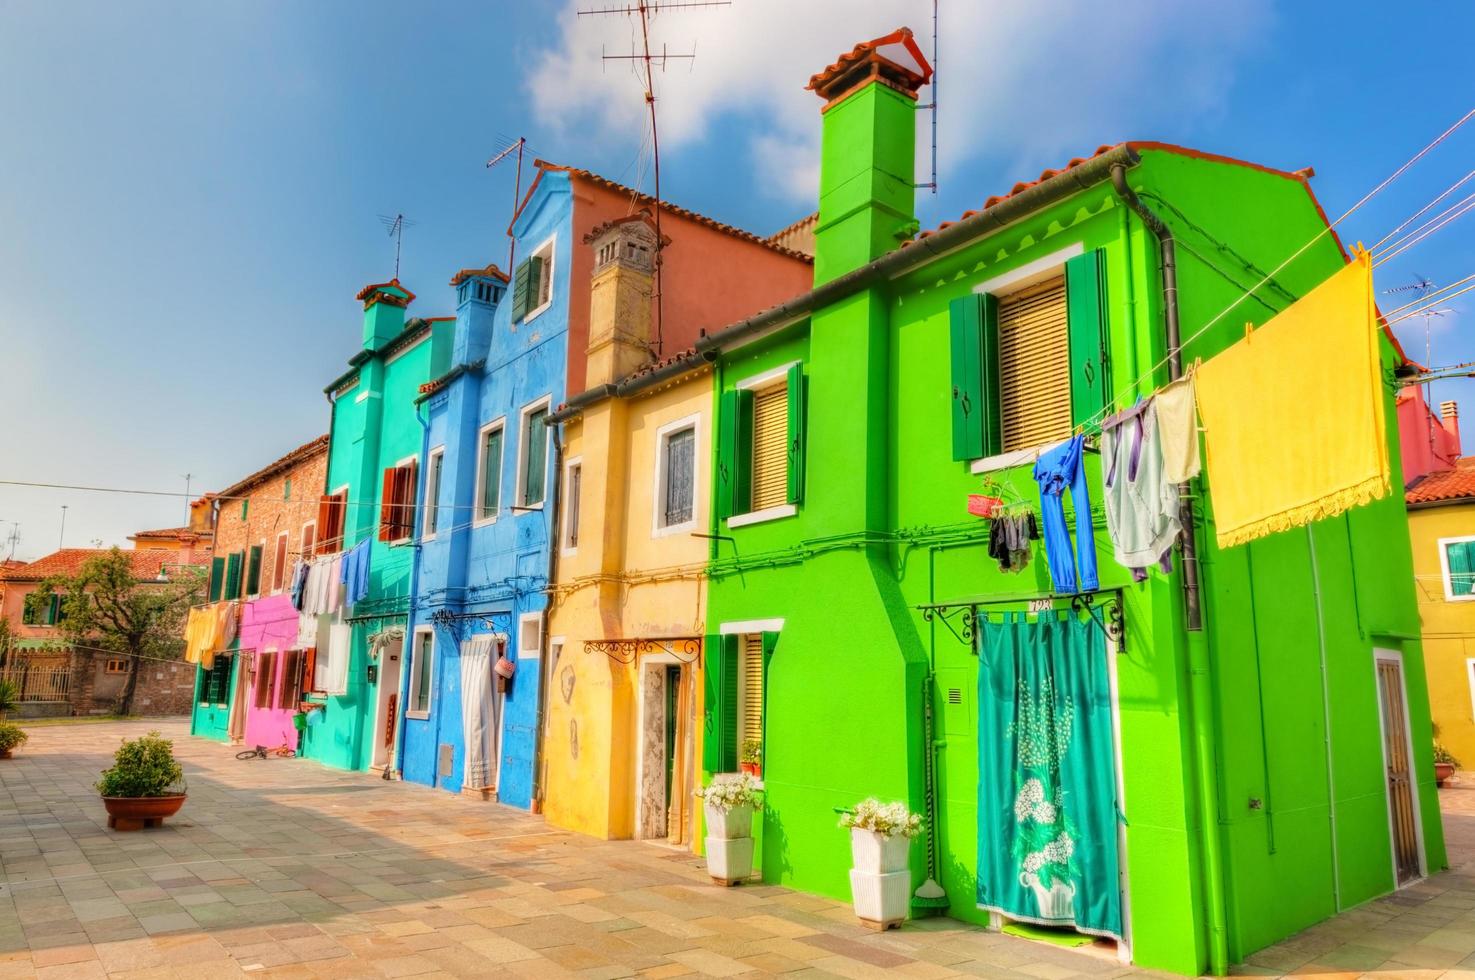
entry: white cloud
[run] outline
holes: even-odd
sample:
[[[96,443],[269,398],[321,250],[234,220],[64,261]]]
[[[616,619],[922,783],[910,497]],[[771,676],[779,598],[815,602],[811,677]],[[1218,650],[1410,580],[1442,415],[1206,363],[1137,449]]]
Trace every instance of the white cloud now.
[[[1215,4],[1166,0],[1121,0],[1107,5],[1083,0],[944,1],[941,10],[939,151],[942,176],[968,161],[985,157],[1024,167],[1054,162],[1124,138],[1152,138],[1153,129],[1212,114],[1222,103],[1237,61],[1268,25],[1268,0]],[[695,63],[673,62],[656,80],[663,150],[713,138],[735,142],[776,197],[807,202],[815,198],[820,101],[804,88],[808,78],[854,44],[907,24],[930,53],[931,4],[923,0],[736,0],[728,7],[671,11],[653,19],[652,45],[677,53],[697,52]],[[646,121],[641,79],[625,75],[623,63],[602,63],[601,53],[628,54],[639,42],[638,23],[627,17],[577,17],[573,1],[558,19],[563,31],[556,45],[541,56],[527,82],[542,118],[555,120],[564,132],[627,138],[636,146]],[[919,166],[927,157],[927,133],[918,129]]]

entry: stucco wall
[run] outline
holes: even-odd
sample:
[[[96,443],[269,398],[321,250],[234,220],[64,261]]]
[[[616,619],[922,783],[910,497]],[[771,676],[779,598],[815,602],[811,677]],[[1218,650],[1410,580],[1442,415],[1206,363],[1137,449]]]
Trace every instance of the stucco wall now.
[[[287,708],[275,708],[275,693],[282,683],[287,651],[295,647],[299,629],[299,616],[288,595],[283,594],[243,603],[240,610],[239,642],[240,662],[247,665],[253,683],[246,689],[247,703],[245,744],[252,746],[260,745],[275,748],[284,744],[295,749],[298,739],[292,716],[296,713],[298,698],[294,697]],[[261,653],[273,650],[270,707],[258,708],[253,701],[254,685]]]
[[[1475,601],[1451,601],[1446,598],[1439,544],[1440,539],[1475,536],[1475,505],[1463,504],[1411,509],[1408,513],[1414,569],[1417,585],[1432,721],[1439,729],[1439,740],[1468,768],[1475,768],[1475,670],[1466,662],[1475,656]]]
[[[290,570],[301,555],[303,526],[316,521],[319,499],[324,490],[327,462],[327,446],[288,469],[240,491],[234,496],[246,497],[245,518],[241,499],[221,501],[215,532],[213,555],[221,558],[238,551],[248,555],[250,546],[263,546],[259,595],[272,595],[277,537],[284,532],[289,536],[283,581],[290,586]]]

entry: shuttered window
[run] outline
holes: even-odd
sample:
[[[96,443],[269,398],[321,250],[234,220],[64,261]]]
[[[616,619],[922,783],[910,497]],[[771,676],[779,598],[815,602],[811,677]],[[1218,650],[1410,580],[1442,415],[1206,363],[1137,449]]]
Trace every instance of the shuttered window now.
[[[269,709],[272,705],[272,695],[273,677],[275,665],[275,653],[271,651],[264,651],[256,653],[256,670],[253,687],[253,706],[258,709]]]
[[[331,554],[342,550],[344,544],[346,508],[349,492],[345,489],[334,494],[324,494],[320,499],[316,528],[317,537],[316,548],[318,554]]]
[[[228,703],[229,681],[233,657],[224,655],[216,657],[211,669],[204,672],[201,687],[200,703],[224,706]],[[111,668],[114,661],[109,661],[109,672],[112,672]]]
[[[241,597],[244,552],[236,552],[229,555],[227,559],[225,582],[223,598],[227,600],[233,600]]]
[[[401,541],[409,538],[413,535],[418,467],[416,460],[412,459],[406,462],[384,470],[381,493],[380,510],[379,540],[387,542]]]
[[[741,638],[739,650],[739,701],[738,722],[740,743],[757,742],[761,743],[763,739],[763,634],[748,634]]]
[[[503,448],[503,429],[498,425],[482,432],[478,481],[479,490],[477,520],[487,520],[496,517],[500,506],[500,478]]]
[[[788,423],[788,408],[787,385],[782,384],[753,392],[752,476],[751,481],[751,510],[758,511],[786,504],[788,496],[787,439]]]
[[[288,535],[285,531],[277,536],[273,558],[273,564],[271,574],[272,592],[280,592],[283,588],[286,581],[288,554]]]
[[[1450,541],[1444,544],[1447,574],[1446,585],[1446,594],[1449,599],[1465,599],[1475,596],[1475,540]]]
[[[1002,448],[1003,452],[1036,446],[1067,437],[1071,430],[1069,335],[1063,275],[999,299],[998,314],[1000,407],[1002,418]]]
[[[520,505],[526,509],[541,506],[544,500],[545,492],[549,431],[545,421],[549,412],[545,406],[524,414],[521,484],[522,491]]]
[[[223,595],[226,561],[224,557],[212,557],[209,592],[209,601],[214,602],[219,601]]]
[[[299,700],[300,679],[302,660],[301,650],[292,650],[283,654],[283,666],[280,681],[277,687],[276,708],[285,709],[294,707]]]
[[[259,595],[260,589],[261,568],[263,553],[263,545],[255,545],[250,547],[248,554],[245,592],[249,597]]]

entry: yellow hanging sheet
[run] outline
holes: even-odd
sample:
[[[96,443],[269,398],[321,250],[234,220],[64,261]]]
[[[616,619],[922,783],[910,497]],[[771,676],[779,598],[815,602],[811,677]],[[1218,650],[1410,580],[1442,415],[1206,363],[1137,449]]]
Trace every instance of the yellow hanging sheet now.
[[[1388,494],[1390,479],[1379,344],[1369,255],[1360,251],[1352,262],[1246,338],[1204,363],[1197,373],[1196,394],[1205,437],[1206,460],[1218,546],[1229,547],[1338,514]]]

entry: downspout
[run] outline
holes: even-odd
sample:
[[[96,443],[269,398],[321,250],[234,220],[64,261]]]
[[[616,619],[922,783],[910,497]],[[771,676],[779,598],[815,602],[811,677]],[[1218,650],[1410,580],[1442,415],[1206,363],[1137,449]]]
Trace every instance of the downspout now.
[[[1189,664],[1189,689],[1199,810],[1205,905],[1208,915],[1210,973],[1221,977],[1228,972],[1228,949],[1223,847],[1220,832],[1218,772],[1214,731],[1209,656],[1202,623],[1195,527],[1190,486],[1182,483],[1179,487],[1180,502],[1182,575]],[[1115,192],[1157,237],[1160,247],[1160,262],[1170,381],[1183,375],[1175,241],[1170,228],[1144,204],[1127,183],[1125,164],[1114,163],[1109,174]]]
[[[534,731],[532,799],[530,808],[532,813],[541,813],[544,789],[543,754],[547,704],[547,690],[552,666],[550,661],[551,649],[548,625],[552,608],[552,587],[557,580],[558,558],[561,542],[560,502],[562,485],[564,448],[561,438],[561,424],[553,421],[551,415],[547,421],[554,447],[554,477],[551,498],[552,511],[549,538],[549,569],[546,589],[548,597],[543,613],[543,648],[539,663],[539,679]]]
[[[413,544],[409,598],[409,614],[401,650],[401,668],[397,693],[399,708],[396,721],[397,727],[393,765],[395,774],[402,778],[407,730],[407,713],[404,709],[408,702],[409,670],[410,652],[414,639],[414,631],[418,618],[417,602],[419,593],[418,582],[423,553],[420,541],[426,531],[423,524],[425,510],[422,506],[420,535]],[[423,417],[421,413],[423,402],[417,401],[415,405],[415,415],[423,430],[421,458],[426,461],[424,471],[427,488],[430,469],[428,456],[430,436],[429,420]],[[437,712],[437,730],[441,713]],[[390,778],[387,772],[385,778]]]

